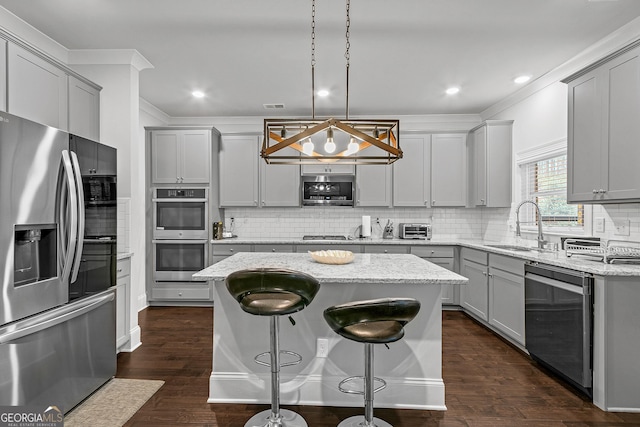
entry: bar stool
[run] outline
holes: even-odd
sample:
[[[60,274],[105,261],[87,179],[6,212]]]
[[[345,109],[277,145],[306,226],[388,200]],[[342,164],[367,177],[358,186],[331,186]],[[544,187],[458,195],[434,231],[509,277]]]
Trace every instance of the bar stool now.
[[[319,289],[319,282],[311,276],[294,270],[270,268],[260,268],[236,271],[226,278],[226,285],[229,292],[239,303],[242,310],[253,315],[264,316],[270,316],[270,351],[257,355],[254,359],[258,364],[271,367],[271,409],[263,411],[255,415],[248,420],[244,427],[308,427],[306,421],[298,414],[292,411],[280,408],[280,368],[300,363],[302,358],[298,353],[279,350],[279,317],[300,311],[310,304]],[[281,352],[293,356],[295,360],[280,364],[280,358]],[[270,354],[270,362],[265,362],[259,358]],[[289,317],[294,325],[293,319]]]
[[[353,376],[341,381],[338,387],[342,393],[364,394],[365,412],[364,416],[353,416],[342,421],[337,427],[392,427],[389,423],[373,417],[373,399],[374,393],[386,388],[386,381],[373,376],[373,344],[387,344],[401,339],[404,335],[404,326],[416,316],[420,308],[420,302],[411,298],[384,298],[371,300],[351,302],[330,307],[325,310],[323,314],[328,325],[338,334],[345,338],[365,344],[365,376]],[[344,387],[345,384],[356,379],[364,379],[364,392],[350,390]],[[382,384],[374,389],[374,380]]]

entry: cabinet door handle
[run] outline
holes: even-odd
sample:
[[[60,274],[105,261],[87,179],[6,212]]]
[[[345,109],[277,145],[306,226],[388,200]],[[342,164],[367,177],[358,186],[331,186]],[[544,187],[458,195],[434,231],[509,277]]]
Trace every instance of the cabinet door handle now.
[[[123,270],[124,269],[120,268],[118,269],[117,270],[118,274],[119,273],[123,271]]]
[[[486,272],[482,272],[483,275],[487,276],[488,273]]]
[[[234,252],[234,249],[230,249],[230,252]]]
[[[593,189],[592,192],[594,194],[598,194],[598,190],[597,189]]]
[[[276,249],[272,249],[272,252],[276,252]]]
[[[432,205],[435,205],[436,203],[436,202],[434,199],[432,202]]]

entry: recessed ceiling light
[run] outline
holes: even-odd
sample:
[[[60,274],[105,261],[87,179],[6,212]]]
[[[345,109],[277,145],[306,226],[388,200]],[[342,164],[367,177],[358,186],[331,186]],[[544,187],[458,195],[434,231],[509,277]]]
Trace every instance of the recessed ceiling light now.
[[[317,94],[320,97],[325,97],[329,95],[329,91],[323,89],[318,91]]]
[[[523,75],[514,79],[514,82],[517,84],[521,84],[525,83],[530,80],[531,77],[527,75]]]
[[[201,98],[205,97],[205,96],[204,92],[196,90],[192,92],[192,96],[196,98]]]
[[[457,94],[460,90],[460,88],[456,87],[451,87],[446,90],[446,94],[451,95]]]

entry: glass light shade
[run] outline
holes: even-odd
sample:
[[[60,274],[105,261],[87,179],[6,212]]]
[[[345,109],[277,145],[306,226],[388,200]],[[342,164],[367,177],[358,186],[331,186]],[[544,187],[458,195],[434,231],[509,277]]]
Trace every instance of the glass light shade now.
[[[314,149],[314,145],[310,138],[307,138],[303,145],[302,144],[303,153],[309,156],[311,156],[313,153]]]
[[[330,154],[334,152],[336,148],[336,145],[333,138],[333,130],[334,129],[330,128],[327,131],[327,139],[325,144],[324,147],[325,152],[329,153]]]
[[[359,151],[359,145],[356,140],[355,137],[351,137],[345,154],[348,155],[354,154]]]

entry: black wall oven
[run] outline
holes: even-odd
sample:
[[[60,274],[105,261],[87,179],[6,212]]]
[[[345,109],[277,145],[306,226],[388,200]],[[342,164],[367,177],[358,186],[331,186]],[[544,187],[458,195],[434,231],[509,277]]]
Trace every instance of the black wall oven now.
[[[525,264],[525,334],[526,348],[533,359],[557,374],[579,390],[592,398],[593,320],[593,276],[587,273],[532,262]]]
[[[208,189],[204,188],[154,188],[153,193],[153,239],[209,239],[208,224]]]

